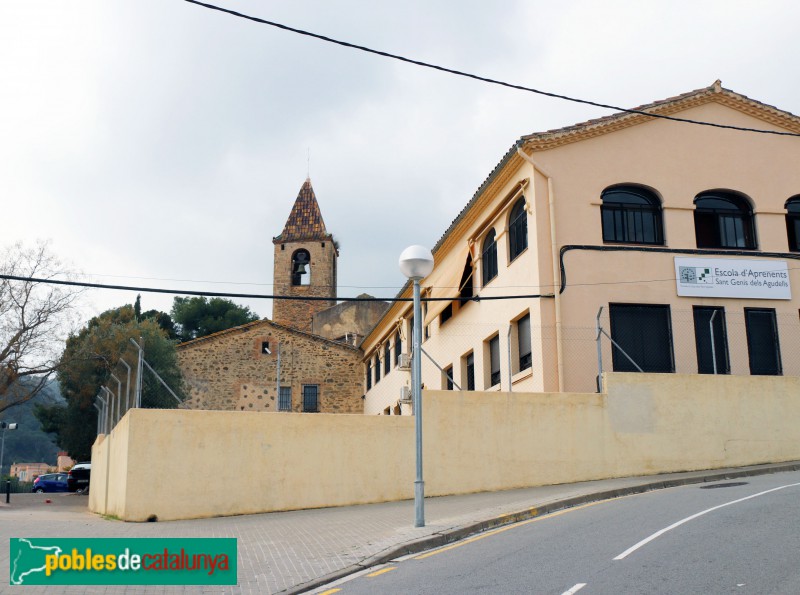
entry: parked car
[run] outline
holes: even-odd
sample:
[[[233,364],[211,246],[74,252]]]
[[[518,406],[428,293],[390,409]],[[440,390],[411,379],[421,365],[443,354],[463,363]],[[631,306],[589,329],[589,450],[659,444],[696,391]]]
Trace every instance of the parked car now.
[[[68,491],[73,492],[81,492],[88,491],[90,482],[91,464],[90,462],[83,462],[75,465],[68,473],[67,479]]]
[[[67,477],[67,473],[52,473],[38,476],[33,482],[32,491],[36,493],[53,492],[64,492],[68,491]]]

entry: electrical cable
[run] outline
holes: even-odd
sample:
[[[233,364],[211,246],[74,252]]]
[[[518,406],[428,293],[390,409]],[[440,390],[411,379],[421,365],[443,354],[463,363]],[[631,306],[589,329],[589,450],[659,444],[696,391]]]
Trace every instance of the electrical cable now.
[[[0,279],[36,283],[60,285],[93,289],[104,289],[180,295],[185,295],[247,299],[268,299],[298,301],[328,301],[351,302],[413,302],[413,297],[406,298],[400,297],[387,298],[369,297],[342,297],[296,296],[234,293],[199,291],[115,285],[22,276],[0,274]],[[462,300],[466,301],[492,301],[514,299],[522,299],[553,298],[554,294],[530,294],[526,295],[474,296],[469,298],[453,297],[431,297],[421,298],[422,302]]]
[[[487,83],[567,101],[626,113],[642,115],[649,117],[677,122],[738,131],[783,136],[800,137],[800,133],[777,131],[721,124],[648,112],[641,110],[625,108],[590,100],[582,99],[512,83],[502,81],[441,66],[378,50],[325,36],[242,13],[215,5],[193,0],[184,0],[187,2],[234,16],[301,35],[310,37],[349,48],[423,67]]]

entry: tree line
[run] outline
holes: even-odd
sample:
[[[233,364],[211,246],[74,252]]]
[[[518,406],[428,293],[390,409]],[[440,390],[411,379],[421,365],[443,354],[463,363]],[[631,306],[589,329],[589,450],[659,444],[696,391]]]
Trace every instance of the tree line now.
[[[182,400],[186,393],[176,353],[177,344],[257,320],[258,316],[248,308],[223,298],[175,297],[169,313],[153,309],[142,311],[141,296],[132,304],[126,304],[106,311],[81,325],[78,318],[84,290],[79,288],[46,284],[41,282],[0,279],[0,418],[9,417],[8,410],[28,401],[44,390],[50,380],[55,376],[64,399],[62,403],[36,404],[33,410],[44,431],[53,434],[58,446],[76,460],[89,460],[96,435],[98,413],[93,403],[102,386],[108,383],[120,357],[130,351],[130,339],[142,340],[145,347],[145,359]],[[48,244],[40,243],[33,248],[17,244],[5,250],[0,261],[0,274],[18,277],[70,279],[74,277],[53,254]],[[149,406],[169,407],[177,405],[173,400],[151,402]],[[146,378],[142,388],[146,393],[154,379]]]

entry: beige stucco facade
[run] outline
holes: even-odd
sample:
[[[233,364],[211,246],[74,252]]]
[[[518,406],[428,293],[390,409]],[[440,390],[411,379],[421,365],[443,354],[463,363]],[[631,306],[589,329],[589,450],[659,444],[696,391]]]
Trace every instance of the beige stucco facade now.
[[[800,379],[793,377],[625,374],[606,374],[604,393],[549,393],[457,391],[424,391],[425,494],[429,496],[476,492],[608,478],[756,464],[800,459]],[[99,436],[94,448],[89,510],[134,521],[179,519],[334,506],[412,498],[414,475],[414,417],[347,415],[273,415],[247,412],[132,409],[108,436]]]
[[[800,253],[789,248],[786,201],[800,194],[800,145],[796,137],[774,136],[652,119],[637,114],[620,114],[560,130],[523,137],[512,147],[433,249],[435,268],[421,283],[424,297],[458,297],[468,254],[474,264],[472,291],[481,301],[428,301],[423,349],[443,368],[450,368],[457,385],[466,386],[468,357],[474,361],[475,390],[498,391],[586,392],[595,390],[598,371],[595,322],[601,307],[600,326],[611,335],[609,309],[613,304],[667,306],[672,366],[674,372],[697,373],[699,369],[694,307],[709,306],[723,308],[730,374],[751,374],[751,350],[745,319],[747,308],[766,310],[776,321],[782,375],[800,375],[800,298]],[[728,297],[689,297],[677,296],[675,258],[702,258],[709,262],[733,258],[786,265],[793,299],[747,299]],[[402,387],[410,387],[410,373],[395,366],[395,336],[400,328],[404,354],[409,352],[411,304],[397,301],[362,344],[365,362],[373,372],[366,395],[365,414],[410,412],[410,406],[399,402]],[[800,119],[715,85],[646,107],[646,111],[726,125],[799,133]],[[621,185],[645,189],[656,199],[662,220],[663,240],[656,244],[604,241],[601,214],[603,191]],[[755,237],[753,249],[699,248],[695,230],[695,197],[709,190],[735,194],[751,207]],[[509,227],[511,210],[522,197],[526,207],[527,249],[511,260]],[[480,251],[489,232],[496,233],[497,276],[484,283]],[[532,366],[520,372],[517,320],[529,314]],[[426,389],[446,388],[446,378],[431,361],[423,357],[422,381]],[[499,381],[491,379],[490,340],[499,337]],[[375,362],[384,360],[388,342],[391,361],[389,373],[374,379]],[[616,367],[610,342],[603,337],[602,350],[605,371]],[[539,296],[490,301],[500,296]],[[442,310],[451,307],[443,321]],[[408,286],[401,295],[411,296]]]

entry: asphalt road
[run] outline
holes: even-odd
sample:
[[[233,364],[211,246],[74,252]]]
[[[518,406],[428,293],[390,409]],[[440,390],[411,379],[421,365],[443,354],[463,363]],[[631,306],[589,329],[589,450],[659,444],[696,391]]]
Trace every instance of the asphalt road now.
[[[316,590],[315,593],[350,595],[365,594],[425,594],[446,595],[452,593],[617,594],[800,594],[800,471],[661,490],[578,507],[485,533],[443,548],[404,558]]]

